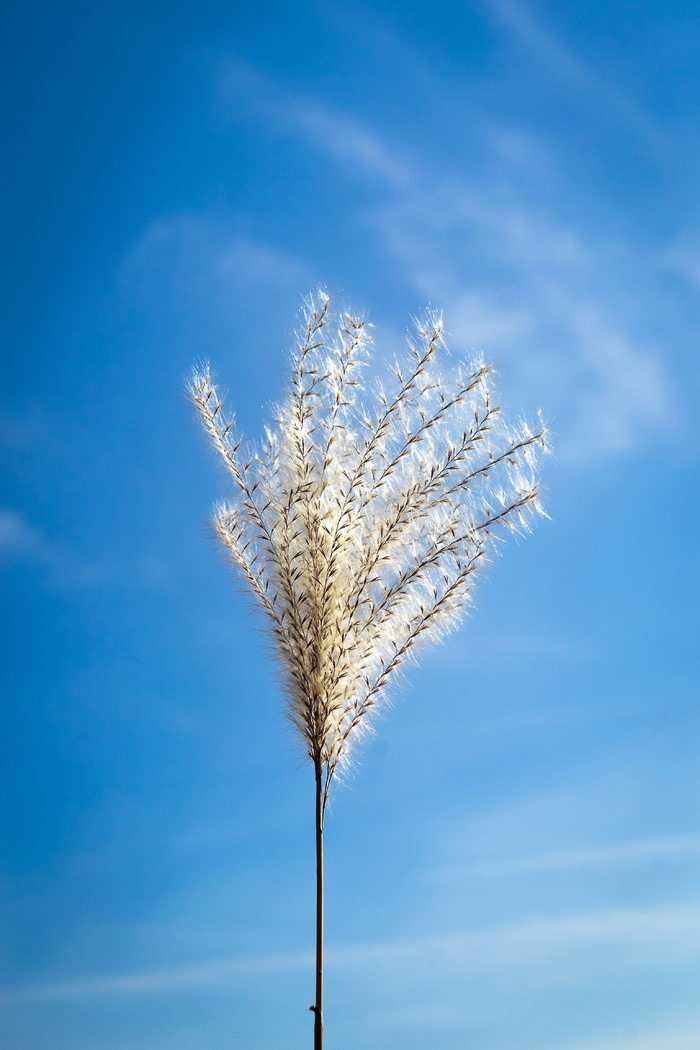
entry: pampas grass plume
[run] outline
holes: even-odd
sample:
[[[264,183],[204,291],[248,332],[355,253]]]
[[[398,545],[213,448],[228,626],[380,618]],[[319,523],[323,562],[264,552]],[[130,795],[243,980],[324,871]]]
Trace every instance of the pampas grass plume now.
[[[444,337],[441,316],[431,311],[417,322],[405,356],[382,387],[363,384],[363,372],[372,346],[368,325],[360,316],[332,311],[329,297],[323,292],[308,301],[293,353],[290,386],[261,447],[245,452],[208,369],[195,370],[188,390],[212,443],[232,477],[232,495],[215,508],[213,524],[219,539],[264,613],[280,668],[287,714],[314,768],[316,783],[317,878],[317,965],[314,1050],[322,1048],[323,857],[323,820],[331,784],[345,766],[400,669],[422,646],[445,635],[463,617],[472,589],[498,539],[508,530],[525,531],[534,515],[542,512],[535,468],[547,440],[543,425],[506,424],[493,397],[491,368],[479,360],[445,371],[437,364]]]

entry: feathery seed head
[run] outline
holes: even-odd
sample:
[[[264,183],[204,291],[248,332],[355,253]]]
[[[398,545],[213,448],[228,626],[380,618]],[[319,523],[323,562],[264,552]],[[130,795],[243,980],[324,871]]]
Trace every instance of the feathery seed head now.
[[[488,388],[490,368],[478,360],[449,374],[440,373],[435,360],[444,333],[441,315],[431,310],[416,322],[407,360],[397,365],[393,382],[365,396],[359,379],[371,344],[368,323],[346,312],[333,318],[328,295],[321,293],[308,301],[292,358],[291,384],[263,447],[247,461],[242,460],[232,421],[227,418],[207,365],[196,370],[187,388],[211,440],[233,478],[234,498],[215,509],[213,524],[219,538],[266,615],[283,676],[288,715],[301,736],[306,752],[325,777],[325,793],[396,673],[420,645],[443,634],[461,619],[475,579],[495,541],[505,529],[525,530],[533,513],[542,513],[534,468],[547,440],[544,426],[506,426]]]

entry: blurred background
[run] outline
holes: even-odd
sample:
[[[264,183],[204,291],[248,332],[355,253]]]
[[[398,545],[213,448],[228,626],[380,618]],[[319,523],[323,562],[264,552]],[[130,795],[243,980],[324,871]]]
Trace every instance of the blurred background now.
[[[212,543],[206,517],[227,484],[182,393],[192,362],[210,358],[244,434],[256,439],[281,391],[302,296],[321,286],[374,323],[379,357],[392,361],[413,315],[429,304],[442,309],[453,355],[480,352],[498,368],[503,411],[532,418],[541,407],[556,446],[544,469],[549,516],[527,539],[509,542],[480,586],[467,624],[410,674],[334,800],[327,824],[327,1044],[337,1050],[695,1050],[700,1044],[700,839],[698,751],[698,340],[700,269],[700,11],[690,0],[421,0],[227,2],[24,0],[2,14],[4,142],[3,487],[0,532],[6,615],[3,643],[2,1047],[10,1050],[303,1050],[311,1045],[313,986],[313,780],[287,727],[260,622]]]

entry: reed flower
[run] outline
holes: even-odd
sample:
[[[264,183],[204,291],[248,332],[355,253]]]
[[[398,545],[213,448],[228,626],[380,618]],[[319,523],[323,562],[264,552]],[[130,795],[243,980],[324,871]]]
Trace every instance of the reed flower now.
[[[492,396],[490,367],[479,360],[444,371],[437,361],[444,337],[441,317],[431,312],[417,323],[404,360],[397,364],[383,387],[362,382],[372,341],[366,321],[349,313],[333,314],[327,294],[309,300],[293,355],[290,387],[263,444],[253,451],[244,449],[207,369],[195,371],[188,390],[210,438],[233,479],[233,496],[215,508],[213,523],[220,540],[265,615],[280,668],[287,713],[314,768],[316,784],[317,881],[317,969],[314,1048],[322,1047],[323,819],[331,783],[345,765],[400,668],[426,643],[441,636],[461,620],[475,581],[504,531],[526,529],[533,513],[542,512],[534,466],[547,441],[544,427],[505,423]]]

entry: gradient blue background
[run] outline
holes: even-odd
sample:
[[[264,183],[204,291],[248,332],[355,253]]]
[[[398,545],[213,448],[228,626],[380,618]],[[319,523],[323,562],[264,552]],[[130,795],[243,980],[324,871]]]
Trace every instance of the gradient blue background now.
[[[3,962],[1,1040],[5,1050],[304,1050],[312,1039],[312,780],[285,723],[260,627],[210,540],[206,515],[226,484],[182,395],[192,360],[211,358],[244,432],[255,438],[280,392],[300,297],[322,283],[373,321],[380,353],[390,359],[401,346],[409,316],[429,303],[442,308],[454,352],[478,349],[499,368],[503,408],[531,415],[540,406],[553,428],[556,452],[545,465],[549,520],[524,541],[509,543],[481,586],[466,628],[423,659],[334,800],[328,824],[328,1050],[696,1050],[700,1043],[700,840],[698,748],[698,336],[700,316],[700,12],[691,0],[350,2],[24,3],[6,5],[1,33],[4,122],[3,490],[0,535],[7,617],[3,637]]]

